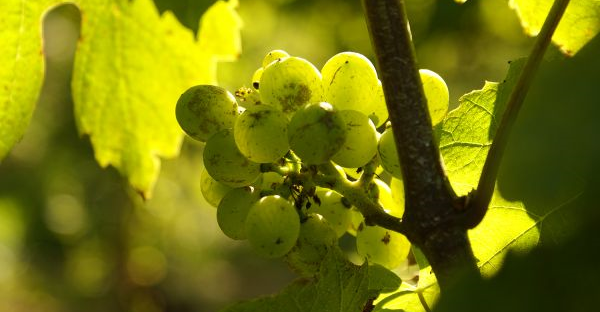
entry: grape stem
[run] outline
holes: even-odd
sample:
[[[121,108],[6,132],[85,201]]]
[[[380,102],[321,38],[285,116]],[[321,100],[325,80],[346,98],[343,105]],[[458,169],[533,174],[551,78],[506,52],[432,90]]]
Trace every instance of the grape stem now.
[[[452,283],[459,267],[477,274],[476,262],[467,236],[467,228],[459,222],[464,210],[464,198],[458,198],[451,186],[443,168],[440,152],[434,139],[431,118],[428,111],[409,29],[403,0],[363,0],[365,15],[383,87],[390,120],[399,157],[404,182],[406,203],[402,226],[408,239],[423,251],[436,274],[442,291]]]
[[[530,86],[542,60],[545,52],[551,41],[552,36],[568,5],[569,0],[556,0],[553,5],[543,25],[525,65],[511,94],[494,139],[487,156],[477,188],[469,202],[465,216],[465,222],[468,227],[474,227],[481,222],[486,213],[494,191],[495,184],[503,153],[506,147],[509,137],[510,132],[516,120]]]
[[[347,199],[361,212],[365,219],[365,223],[371,225],[377,225],[396,232],[406,235],[407,232],[401,219],[386,213],[380,205],[370,199],[364,189],[362,179],[353,182],[348,180],[337,171],[331,162],[319,166],[320,173],[315,174],[312,179],[316,185],[331,189],[339,193]]]

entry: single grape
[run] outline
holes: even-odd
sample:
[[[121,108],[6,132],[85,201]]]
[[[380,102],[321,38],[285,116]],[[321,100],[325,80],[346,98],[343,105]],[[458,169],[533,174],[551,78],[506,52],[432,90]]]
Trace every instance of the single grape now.
[[[338,110],[354,110],[359,111],[373,119],[376,125],[384,122],[387,117],[387,112],[383,98],[379,93],[381,88],[375,68],[368,58],[360,54],[352,52],[342,52],[334,56],[327,61],[322,69],[324,100],[330,103]]]
[[[396,215],[396,216],[401,217],[403,216],[405,204],[404,188],[404,184],[402,179],[400,179],[392,177],[390,184],[390,187],[393,200],[396,204],[398,207],[402,207],[402,212],[400,215]]]
[[[288,139],[291,149],[305,162],[311,164],[320,164],[329,161],[333,155],[338,152],[345,142],[346,132],[344,120],[339,115],[337,111],[328,103],[322,102],[321,103],[309,104],[297,111],[293,116],[288,126]]]
[[[210,137],[206,144],[203,155],[204,163],[206,170],[215,180],[232,187],[239,187],[249,185],[259,177],[260,173],[260,164],[253,162],[242,155],[236,145],[232,129],[223,129]]]
[[[343,145],[337,153],[332,157],[332,161],[346,168],[355,168],[363,166],[371,160],[377,153],[377,131],[372,121],[365,115],[359,111],[349,110],[338,111],[346,126],[346,138]]]
[[[401,173],[399,157],[398,156],[394,139],[394,137],[391,126],[384,131],[384,132],[381,136],[378,145],[378,154],[380,158],[382,167],[392,175],[393,177],[400,178],[402,177]]]
[[[247,237],[250,243],[257,252],[262,255],[270,258],[281,257],[290,251],[296,243],[300,230],[300,221],[299,216],[293,204],[287,200],[277,195],[270,195],[262,198],[251,207],[247,215],[245,228]]]
[[[368,226],[362,223],[358,230],[356,238],[357,250],[360,255],[364,257],[370,262],[379,264],[391,270],[397,267],[405,260],[409,253],[411,245],[407,238],[403,235],[393,231],[377,226]]]
[[[377,178],[373,180],[378,190],[379,195],[378,202],[384,209],[387,213],[399,218],[402,218],[404,211],[404,205],[399,205],[397,201],[394,198],[392,190],[385,182]]]
[[[360,228],[361,224],[364,223],[364,217],[360,211],[353,207],[350,211],[350,221],[351,219],[350,225],[347,230],[348,233],[354,236],[356,236],[359,228]]]
[[[258,68],[254,73],[252,77],[252,85],[255,90],[258,90],[260,86],[260,79],[264,70],[263,66],[262,68]]]
[[[428,104],[428,109],[431,117],[432,123],[434,126],[443,120],[448,110],[449,102],[449,92],[445,81],[436,73],[430,70],[424,69],[419,70],[424,91]]]
[[[256,203],[260,198],[259,192],[251,187],[242,187],[230,190],[223,198],[217,208],[217,221],[224,234],[233,239],[238,240],[246,239],[245,224],[248,212],[254,203]]]
[[[208,173],[205,168],[200,174],[201,184],[201,192],[204,198],[210,205],[217,208],[221,200],[232,188],[213,179]]]
[[[309,211],[319,214],[326,219],[336,233],[337,237],[341,237],[346,231],[350,225],[351,220],[350,212],[351,204],[344,199],[340,194],[332,190],[318,188],[316,194],[321,204],[312,205]]]
[[[301,275],[306,276],[310,276],[316,273],[319,269],[323,259],[331,248],[337,245],[337,237],[335,232],[331,227],[329,223],[326,219],[317,214],[309,214],[306,219],[300,226],[300,233],[296,244],[286,256],[286,261],[292,269]]]
[[[206,142],[211,135],[223,129],[232,128],[239,113],[237,103],[234,96],[226,90],[220,87],[211,85],[199,85],[190,88],[181,95],[176,105],[176,117],[179,124],[184,131],[191,137],[202,142]]]
[[[264,68],[268,66],[268,65],[277,60],[280,59],[291,56],[285,51],[283,50],[274,50],[267,53],[262,62],[263,69]]]
[[[287,138],[287,131],[288,119],[282,112],[271,106],[265,105],[257,105],[249,108],[237,118],[234,128],[234,135],[235,141],[241,153],[250,160],[259,163],[272,163],[284,156],[289,149]]]
[[[376,127],[382,126],[388,119],[388,111],[387,106],[381,81],[378,81],[377,91],[376,98],[374,98],[375,103],[373,106],[373,112],[368,117],[372,120]]]
[[[253,107],[261,104],[259,91],[250,88],[242,87],[235,91],[235,95],[240,105],[239,107],[243,107],[244,109],[240,111],[240,115],[247,108]]]
[[[284,113],[289,116],[306,104],[311,103],[320,102],[322,98],[322,82],[321,75],[317,69],[311,63],[304,59],[296,57],[286,57],[275,61],[265,68],[261,76],[259,84],[261,92],[261,99],[263,103],[277,107]]]
[[[284,177],[281,175],[277,173],[273,172],[265,172],[261,174],[261,178],[259,179],[257,184],[256,184],[260,191],[269,190],[274,190],[280,185],[284,182]]]

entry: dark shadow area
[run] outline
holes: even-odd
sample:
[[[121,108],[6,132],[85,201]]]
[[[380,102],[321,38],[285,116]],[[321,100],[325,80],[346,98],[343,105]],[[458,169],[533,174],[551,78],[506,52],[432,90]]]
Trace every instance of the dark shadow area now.
[[[197,34],[199,27],[199,22],[202,15],[215,1],[213,0],[153,0],[157,8],[161,14],[168,10],[174,13],[174,14],[181,23],[183,25]]]
[[[592,213],[597,213],[597,200],[589,201],[599,191],[598,176],[600,172],[600,123],[597,118],[600,114],[600,86],[597,78],[600,71],[600,38],[598,36],[574,57],[564,59],[551,51],[546,55],[553,59],[543,63],[526,99],[511,136],[500,170],[499,179],[499,188],[504,197],[513,200],[522,200],[530,212],[537,215],[542,215],[544,211],[564,205],[544,221],[543,232],[550,222],[562,227],[567,225],[569,220],[588,217]],[[548,239],[561,240],[562,235],[570,231],[564,227],[560,233],[549,233]]]

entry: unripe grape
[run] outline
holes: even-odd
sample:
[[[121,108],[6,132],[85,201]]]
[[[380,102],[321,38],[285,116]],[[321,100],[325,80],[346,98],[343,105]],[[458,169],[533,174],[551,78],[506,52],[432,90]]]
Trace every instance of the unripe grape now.
[[[259,254],[270,258],[281,257],[290,251],[296,243],[300,230],[300,221],[299,216],[293,204],[287,200],[277,195],[271,195],[262,198],[251,207],[247,215],[245,228],[247,237],[252,246]]]
[[[240,108],[244,108],[239,110],[240,114],[248,108],[259,105],[261,104],[260,95],[259,91],[250,88],[242,87],[235,91],[235,96],[240,104]]]
[[[399,205],[395,199],[393,195],[392,190],[386,183],[379,179],[373,179],[374,183],[378,189],[379,197],[378,202],[383,208],[387,213],[399,218],[402,218],[404,211],[404,205]]]
[[[285,51],[283,50],[273,50],[266,54],[266,55],[263,59],[262,64],[263,68],[266,67],[273,62],[279,59],[280,59],[291,56]]]
[[[293,248],[286,256],[286,260],[292,269],[301,275],[308,276],[315,274],[319,269],[323,259],[331,248],[337,244],[337,237],[335,232],[331,227],[327,220],[316,214],[309,214],[306,220],[301,224],[299,237],[296,244]]]
[[[296,57],[286,57],[273,62],[265,68],[261,76],[259,84],[261,92],[261,99],[263,103],[277,107],[284,113],[289,116],[306,104],[311,103],[320,102],[322,98],[322,82],[321,75],[317,69],[311,63],[304,59]]]
[[[398,178],[402,178],[399,157],[396,148],[393,132],[391,126],[384,131],[379,140],[378,147],[378,154],[380,158],[382,167],[387,171],[394,177]]]
[[[357,208],[354,208],[350,209],[350,220],[351,220],[349,228],[347,230],[348,233],[354,236],[356,236],[359,229],[362,223],[364,223],[364,217],[361,212],[356,209]]]
[[[272,163],[284,156],[289,149],[287,138],[287,131],[288,119],[282,112],[271,106],[265,105],[257,105],[249,108],[239,116],[235,123],[234,132],[235,141],[241,153],[250,160],[259,163]]]
[[[218,207],[221,200],[232,188],[215,180],[210,175],[205,168],[200,174],[201,184],[201,192],[203,196],[207,203],[214,207]]]
[[[215,180],[232,187],[239,187],[249,185],[259,177],[260,173],[260,164],[253,162],[249,160],[241,154],[235,142],[232,129],[224,129],[211,136],[207,142],[203,154],[204,164],[207,171]]]
[[[176,105],[176,117],[179,124],[184,131],[191,137],[202,142],[206,142],[210,136],[223,129],[232,128],[235,121],[239,113],[237,103],[234,96],[226,90],[220,87],[211,85],[199,85],[190,88],[181,95]]]
[[[351,205],[344,201],[343,197],[338,193],[332,190],[318,188],[316,195],[319,198],[320,204],[311,205],[310,211],[320,215],[325,218],[335,232],[337,237],[341,237],[346,231],[350,225],[350,211]]]
[[[368,261],[379,264],[391,270],[397,267],[405,260],[409,253],[410,249],[410,243],[405,236],[396,232],[377,226],[368,226],[363,223],[359,228],[356,238],[357,250],[360,255],[367,258]]]
[[[430,70],[424,69],[420,69],[420,75],[424,91],[428,104],[428,109],[431,117],[432,123],[434,126],[443,120],[447,113],[449,104],[449,92],[445,81],[436,73]]]
[[[339,151],[345,141],[346,135],[345,123],[336,110],[334,110],[330,104],[323,102],[319,103],[306,105],[294,114],[288,126],[288,139],[291,149],[305,162],[311,164],[320,164],[329,161],[333,155]]]
[[[245,224],[247,215],[253,204],[257,202],[260,198],[259,192],[251,187],[243,187],[230,190],[223,198],[217,208],[217,221],[224,234],[233,239],[238,240],[246,239]]]
[[[368,58],[360,54],[352,52],[342,52],[332,57],[326,62],[321,71],[323,79],[324,95],[324,100],[330,103],[338,110],[354,110],[359,111],[372,119],[376,125],[381,124],[387,119],[387,110],[383,99],[380,85],[375,68]]]
[[[332,157],[332,161],[346,168],[355,168],[363,166],[373,158],[377,152],[377,131],[372,121],[365,115],[359,111],[349,110],[338,111],[346,126],[346,138],[340,150]]]
[[[393,200],[396,204],[397,207],[402,207],[402,213],[397,217],[402,217],[404,210],[405,205],[404,186],[403,180],[401,179],[396,178],[392,177],[390,184],[390,187]]]
[[[255,90],[258,90],[260,86],[260,79],[264,70],[263,66],[262,68],[258,68],[254,73],[252,77],[252,85]]]

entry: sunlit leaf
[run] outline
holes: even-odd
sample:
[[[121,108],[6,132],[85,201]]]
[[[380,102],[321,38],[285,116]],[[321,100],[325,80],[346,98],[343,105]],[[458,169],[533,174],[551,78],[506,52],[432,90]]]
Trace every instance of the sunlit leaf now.
[[[88,0],[75,2],[82,15],[81,34],[75,60],[72,86],[76,120],[79,132],[89,136],[98,162],[102,166],[112,165],[127,178],[134,188],[145,197],[149,197],[160,169],[160,157],[169,158],[177,156],[183,135],[175,119],[174,106],[180,94],[194,84],[215,83],[217,60],[234,60],[240,53],[240,20],[234,9],[238,1],[217,1],[202,18],[198,42],[191,30],[182,26],[170,12],[159,14],[152,0]],[[22,1],[10,0],[1,2],[0,37],[0,59],[3,65],[0,69],[0,159],[5,156],[23,134],[30,120],[41,85],[43,74],[43,57],[41,45],[41,15],[59,1]]]
[[[552,41],[560,48],[562,52],[568,55],[574,55],[600,31],[600,0],[571,0],[553,36]],[[509,5],[516,11],[527,34],[534,36],[538,34],[549,11],[551,6],[554,1],[542,0],[510,0]]]
[[[399,282],[399,279],[391,278],[389,274],[381,275],[381,268],[377,268],[373,273],[371,271],[373,267],[367,265],[357,266],[349,262],[342,253],[336,250],[329,253],[324,259],[319,272],[313,279],[299,279],[274,296],[262,298],[256,300],[240,303],[226,309],[222,312],[310,312],[326,311],[331,312],[361,312],[366,304],[382,290],[388,288]],[[384,283],[374,282],[370,277],[371,273],[380,277],[387,275]]]
[[[29,123],[42,85],[44,68],[43,63],[43,53],[41,37],[41,25],[43,12],[50,6],[58,2],[57,0],[34,1],[10,0],[0,1],[0,67],[0,161],[4,158],[15,144],[21,139]]]

